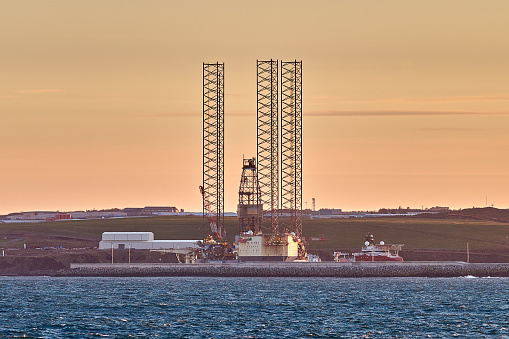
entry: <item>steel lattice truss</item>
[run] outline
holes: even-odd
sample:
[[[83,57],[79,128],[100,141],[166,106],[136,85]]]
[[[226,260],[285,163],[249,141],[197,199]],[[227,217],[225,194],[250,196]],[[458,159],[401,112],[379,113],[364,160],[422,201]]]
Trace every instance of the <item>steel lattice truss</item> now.
[[[225,238],[224,223],[224,63],[206,64],[205,62],[203,65],[203,192],[203,213],[207,218],[212,234],[216,233],[219,238]]]
[[[260,231],[262,215],[262,210],[260,190],[257,177],[256,158],[250,159],[243,159],[243,169],[240,181],[239,192],[239,197],[237,213],[239,220],[239,235],[251,231],[256,234]]]
[[[269,61],[257,61],[257,148],[258,170],[258,180],[260,187],[261,197],[264,208],[264,213],[270,214],[270,230],[265,229],[264,232],[270,231],[273,235],[279,233],[277,221],[279,198],[279,161],[278,152],[279,148],[278,139],[278,61],[271,60]],[[264,228],[268,227],[264,223]]]
[[[288,228],[288,231],[293,232],[298,236],[302,236],[302,61],[293,61],[291,62],[281,62],[281,211],[286,217],[284,221],[284,228]]]

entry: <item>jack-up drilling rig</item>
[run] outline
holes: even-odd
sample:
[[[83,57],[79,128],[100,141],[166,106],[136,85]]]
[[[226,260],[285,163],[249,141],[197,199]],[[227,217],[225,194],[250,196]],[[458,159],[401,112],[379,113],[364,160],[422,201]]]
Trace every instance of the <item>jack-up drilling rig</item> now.
[[[243,168],[239,190],[238,216],[239,220],[238,259],[245,261],[305,261],[307,256],[302,236],[302,61],[282,62],[271,60],[269,61],[257,61],[257,158],[243,159]],[[234,259],[235,255],[226,241],[226,234],[224,226],[224,63],[207,64],[203,63],[203,185],[199,187],[203,202],[203,240],[198,261]],[[281,116],[279,116],[279,105],[281,105]],[[211,234],[205,235],[210,230]]]
[[[307,255],[302,236],[302,61],[281,62],[281,79],[278,75],[279,61],[271,60],[269,61],[257,61],[257,161],[258,169],[256,173],[259,202],[252,202],[245,207],[242,202],[244,194],[242,190],[246,169],[245,159],[239,194],[239,206],[238,211],[240,232],[238,242],[238,258],[244,261],[305,261]],[[246,216],[244,210],[255,212],[260,226],[246,227]],[[252,166],[256,172],[255,160],[251,159]],[[281,104],[281,117],[279,117],[279,104]],[[281,92],[281,102],[277,99]]]

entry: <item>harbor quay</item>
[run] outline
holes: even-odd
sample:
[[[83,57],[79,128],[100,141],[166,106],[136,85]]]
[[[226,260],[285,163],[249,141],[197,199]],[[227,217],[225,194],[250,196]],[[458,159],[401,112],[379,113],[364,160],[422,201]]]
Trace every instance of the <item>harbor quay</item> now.
[[[154,276],[198,276],[221,277],[350,277],[459,277],[465,276],[486,277],[509,277],[509,263],[483,263],[447,262],[434,261],[430,262],[350,262],[346,263],[328,262],[225,262],[220,263],[180,264],[156,263],[72,263],[69,269],[64,269],[57,272],[53,276],[78,276],[119,277]]]

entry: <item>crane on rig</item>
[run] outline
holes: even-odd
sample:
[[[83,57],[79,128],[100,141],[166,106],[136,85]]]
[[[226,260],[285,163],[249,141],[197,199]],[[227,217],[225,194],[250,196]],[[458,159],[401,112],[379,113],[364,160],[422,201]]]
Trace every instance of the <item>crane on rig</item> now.
[[[203,186],[199,186],[199,189],[202,196],[204,209],[204,216],[206,216],[212,235],[213,240],[220,242],[226,238],[226,233],[223,225],[218,225],[216,216],[213,214],[207,194]]]
[[[224,226],[218,223],[217,216],[214,215],[206,192],[203,186],[198,186],[203,199],[204,215],[207,219],[208,225],[212,234],[204,237],[203,242],[199,244],[201,249],[200,253],[198,255],[198,262],[204,261],[206,262],[210,260],[232,260],[236,258],[236,256],[232,249],[226,240],[226,232]]]

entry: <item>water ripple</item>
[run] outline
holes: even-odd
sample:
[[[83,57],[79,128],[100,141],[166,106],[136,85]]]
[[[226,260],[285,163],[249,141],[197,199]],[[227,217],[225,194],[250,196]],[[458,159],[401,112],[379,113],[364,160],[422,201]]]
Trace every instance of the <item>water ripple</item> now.
[[[0,337],[11,338],[23,337],[40,338],[93,338],[100,337],[123,338],[133,337],[198,338],[439,338],[447,337],[478,338],[509,338],[509,279],[428,278],[380,278],[358,279],[332,278],[207,278],[200,277],[162,278],[59,278],[37,277],[0,277],[1,302],[0,317]]]

